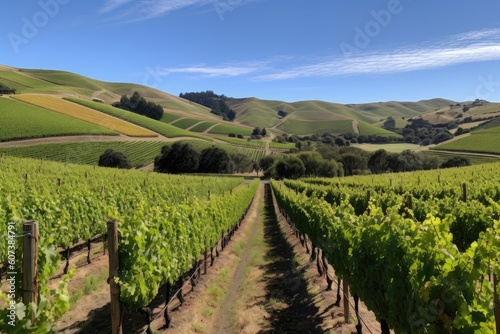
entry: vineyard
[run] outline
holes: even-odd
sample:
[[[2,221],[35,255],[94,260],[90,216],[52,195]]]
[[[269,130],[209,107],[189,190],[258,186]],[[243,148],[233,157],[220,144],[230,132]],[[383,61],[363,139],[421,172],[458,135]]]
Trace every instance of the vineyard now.
[[[495,314],[498,327],[500,319],[500,306],[498,296],[498,287],[500,248],[500,171],[498,163],[480,166],[441,171],[331,179],[306,179],[299,181],[271,182],[279,204],[294,226],[311,241],[313,249],[321,250],[337,275],[348,283],[352,293],[366,304],[380,320],[383,334],[393,328],[398,333],[495,333]]]
[[[67,97],[65,100],[93,109],[117,118],[140,126],[158,133],[167,137],[178,137],[183,136],[205,138],[200,135],[187,131],[165,123],[156,121],[156,120],[140,115],[97,102],[90,101],[74,98]],[[163,117],[167,117],[166,113]]]
[[[150,131],[133,124],[125,122],[119,119],[101,113],[74,103],[69,102],[54,96],[46,95],[23,94],[13,97],[17,100],[28,103],[69,116],[119,132],[132,137],[154,137],[158,135]]]
[[[54,321],[62,316],[69,308],[69,297],[66,287],[74,272],[69,270],[56,290],[49,290],[47,282],[61,266],[61,257],[56,250],[67,249],[79,241],[85,241],[106,232],[106,223],[111,217],[117,221],[119,237],[117,247],[119,258],[119,274],[112,280],[120,289],[119,299],[124,311],[134,310],[149,303],[157,294],[160,287],[167,283],[172,284],[193,267],[201,254],[212,249],[221,237],[237,224],[254,196],[258,182],[244,184],[242,178],[203,177],[164,175],[134,171],[121,171],[73,165],[63,165],[52,162],[3,157],[0,162],[1,193],[6,195],[2,197],[0,204],[0,220],[11,223],[1,225],[0,233],[5,236],[13,230],[21,237],[22,223],[27,220],[38,221],[38,305],[22,305],[20,283],[22,238],[18,238],[15,246],[5,242],[0,245],[0,257],[8,266],[7,279],[15,276],[17,288],[12,311],[4,307],[0,314],[0,332],[11,332],[8,315],[16,314],[16,328],[21,332],[37,331],[41,333],[54,331]],[[1,292],[1,304],[11,305],[7,293]],[[36,321],[31,324],[31,316]]]
[[[54,324],[70,309],[68,287],[76,271],[69,267],[69,251],[77,245],[91,246],[91,241],[106,239],[109,247],[111,308],[113,326],[121,327],[122,315],[143,310],[151,321],[150,304],[166,286],[166,298],[161,294],[165,323],[169,323],[168,304],[173,296],[173,287],[182,285],[186,277],[200,271],[202,257],[207,264],[220,243],[222,247],[238,226],[254,197],[259,181],[244,182],[240,177],[211,177],[166,175],[136,171],[125,171],[9,157],[0,157],[0,193],[5,194],[0,201],[1,234],[14,237],[0,244],[1,274],[16,289],[0,292],[0,332],[12,332],[9,315],[13,315],[18,333],[58,331]],[[328,263],[333,267],[335,276],[344,281],[344,298],[349,290],[356,304],[361,300],[380,322],[383,334],[392,329],[397,333],[494,333],[500,317],[498,290],[500,247],[500,172],[498,164],[434,171],[325,179],[271,180],[271,188],[277,203],[304,245],[310,245],[318,270],[325,270],[329,288],[334,280],[328,273]],[[37,243],[38,256],[35,268],[37,305],[22,301],[27,288],[21,288],[25,274],[23,250],[27,236],[24,221],[38,221]],[[56,288],[48,284],[57,272],[63,272]],[[358,316],[358,331],[362,327]]]
[[[97,165],[100,157],[107,149],[111,149],[125,153],[130,160],[132,166],[137,167],[145,165],[154,161],[154,158],[160,154],[162,147],[167,143],[156,141],[142,141],[110,142],[88,141],[90,142],[47,144],[42,144],[33,146],[6,148],[0,148],[0,155],[5,154],[11,156],[55,161],[60,162],[68,162],[76,164]]]
[[[89,135],[117,135],[119,134],[106,128],[92,124],[64,115],[45,109],[29,105],[25,103],[8,98],[0,98],[0,107],[2,111],[2,123],[10,125],[0,127],[0,141],[5,141],[17,139],[34,138],[55,136],[74,135],[88,134]]]

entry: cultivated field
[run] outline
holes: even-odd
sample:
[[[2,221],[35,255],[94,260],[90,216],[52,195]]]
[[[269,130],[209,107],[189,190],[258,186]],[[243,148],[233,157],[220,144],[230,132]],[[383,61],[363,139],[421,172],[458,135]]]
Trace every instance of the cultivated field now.
[[[155,137],[157,134],[133,124],[121,120],[74,103],[69,102],[54,96],[46,95],[23,94],[14,96],[15,99],[57,112],[66,115],[94,124],[98,125],[123,134],[133,137]]]
[[[115,117],[151,130],[164,136],[169,137],[181,137],[185,136],[190,137],[207,138],[199,135],[156,120],[140,115],[104,104],[96,102],[72,98],[66,98],[67,100],[99,111],[111,115]]]
[[[36,145],[24,147],[0,148],[0,154],[25,158],[29,158],[88,165],[97,165],[100,155],[104,153],[107,149],[111,149],[125,153],[134,167],[140,166],[151,163],[161,152],[161,148],[168,143],[164,142],[148,141],[107,142],[88,141],[90,142],[72,143],[48,144]]]
[[[72,135],[117,135],[118,133],[104,127],[88,123],[78,119],[22,102],[14,100],[10,98],[2,97],[0,100],[0,114],[2,126],[0,126],[0,141],[31,138]]]

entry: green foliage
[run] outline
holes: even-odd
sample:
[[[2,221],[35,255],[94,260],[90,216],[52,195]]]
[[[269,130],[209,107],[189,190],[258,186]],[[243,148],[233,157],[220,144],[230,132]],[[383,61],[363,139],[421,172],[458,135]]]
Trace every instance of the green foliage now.
[[[346,278],[353,293],[357,294],[379,319],[385,319],[396,332],[441,333],[494,332],[492,283],[485,278],[491,267],[500,274],[498,256],[500,250],[498,202],[500,173],[497,165],[390,176],[386,175],[332,179],[308,179],[301,181],[271,182],[280,208],[285,210],[296,228],[308,235],[313,244],[321,248],[338,276]],[[461,182],[474,180],[474,189],[466,203],[457,199]],[[407,194],[411,191],[414,195],[413,210],[405,208]]]
[[[117,151],[111,149],[107,149],[99,158],[98,165],[102,167],[107,167],[125,169],[129,169],[132,167],[129,158],[123,152]]]
[[[284,155],[279,158],[274,162],[273,167],[273,177],[279,178],[283,178],[294,179],[299,178],[305,175],[306,169],[302,160],[295,156],[289,155]]]
[[[113,103],[113,106],[122,109],[130,111],[153,119],[158,120],[162,119],[164,111],[162,107],[150,101],[146,101],[146,99],[139,94],[136,90],[130,98],[126,94],[122,96],[119,102]]]
[[[180,93],[179,97],[183,98],[210,108],[212,113],[222,116],[224,120],[232,121],[236,118],[236,112],[229,108],[226,102],[227,97],[223,95],[218,95],[211,91],[206,91],[204,92],[194,92]]]
[[[201,150],[201,155],[200,155],[198,172],[205,173],[220,173],[224,174],[228,173],[232,173],[234,169],[234,164],[230,157],[225,150],[214,146]]]
[[[36,311],[36,327],[32,327],[25,318],[33,307],[20,305],[19,294],[16,307],[19,317],[16,323],[19,332],[27,333],[27,328],[40,333],[55,332],[54,323],[69,308],[69,297],[66,286],[72,274],[65,276],[57,288],[50,290],[48,280],[60,266],[61,258],[55,251],[58,247],[67,248],[79,239],[85,240],[106,230],[106,220],[111,216],[118,218],[120,223],[120,254],[123,265],[120,278],[122,286],[122,301],[128,310],[146,304],[159,292],[154,288],[169,280],[174,281],[191,266],[203,249],[213,246],[222,233],[239,220],[253,197],[257,184],[242,185],[242,178],[228,178],[169,176],[133,171],[117,172],[111,169],[61,164],[34,160],[2,157],[0,161],[0,192],[7,195],[0,199],[0,219],[5,222],[15,222],[15,231],[21,231],[21,223],[26,220],[35,220],[39,222],[39,248],[38,273],[40,296]],[[0,331],[10,333],[10,327],[6,327],[6,310],[1,310]],[[3,263],[7,256],[7,243],[1,243],[0,248],[0,258]],[[7,224],[1,224],[0,234],[7,235]],[[2,300],[6,295],[1,292]],[[232,195],[226,194],[232,189]],[[210,191],[210,200],[206,197]]]
[[[176,142],[171,146],[164,146],[162,149],[161,155],[155,159],[155,171],[162,173],[172,173],[176,174],[181,173],[192,173],[197,172],[200,164],[200,154],[190,143],[182,142]]]
[[[119,142],[111,141],[103,142],[91,141],[89,142],[66,143],[58,144],[46,144],[31,146],[4,148],[0,148],[0,154],[4,154],[18,157],[39,159],[60,162],[68,162],[76,164],[97,165],[101,153],[108,149],[124,152],[129,158],[132,166],[137,167],[150,163],[154,160],[158,153],[165,144],[164,142],[148,141],[135,141]]]

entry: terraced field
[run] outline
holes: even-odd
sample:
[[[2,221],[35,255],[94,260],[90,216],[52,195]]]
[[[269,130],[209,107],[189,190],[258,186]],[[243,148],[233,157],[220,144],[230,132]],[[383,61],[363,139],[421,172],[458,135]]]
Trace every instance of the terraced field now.
[[[72,163],[90,165],[97,165],[100,155],[108,149],[112,149],[126,153],[134,167],[141,166],[152,162],[156,156],[160,154],[162,147],[167,143],[152,141],[129,141],[125,142],[90,142],[72,143],[50,144],[37,145],[25,147],[7,148],[0,148],[0,155],[4,154],[12,156]]]
[[[179,128],[184,129],[190,128],[192,126],[202,121],[197,119],[184,118],[182,119],[181,119],[170,124],[172,125]]]
[[[160,121],[166,123],[170,123],[182,117],[174,114],[166,113],[165,112],[160,120]]]
[[[214,134],[228,134],[233,133],[237,135],[239,134],[244,136],[248,136],[252,134],[252,129],[239,126],[230,124],[219,124],[210,130],[209,133]]]
[[[208,122],[203,122],[191,128],[190,131],[197,132],[201,133],[202,132],[206,131],[208,129],[212,126],[216,124],[216,123],[206,121]]]
[[[173,126],[153,119],[117,108],[101,103],[85,100],[73,98],[64,98],[67,100],[104,113],[124,120],[155,132],[167,137],[194,137],[212,140],[204,136],[188,131]]]
[[[138,126],[110,116],[74,103],[69,102],[51,95],[21,94],[23,95],[16,95],[14,98],[21,101],[66,115],[94,124],[98,125],[123,134],[133,137],[154,137],[158,134]]]
[[[9,98],[3,97],[0,100],[0,111],[2,126],[0,126],[0,141],[4,141],[20,139],[58,136],[73,135],[118,135],[118,133],[104,127],[88,123],[59,113],[35,106]],[[8,126],[3,125],[8,124]]]

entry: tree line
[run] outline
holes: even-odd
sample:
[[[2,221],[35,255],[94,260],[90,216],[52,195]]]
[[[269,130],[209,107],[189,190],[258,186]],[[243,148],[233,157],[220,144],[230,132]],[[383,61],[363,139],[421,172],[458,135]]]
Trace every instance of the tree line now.
[[[208,90],[204,92],[192,92],[180,93],[179,96],[180,97],[190,101],[202,105],[211,109],[211,112],[222,117],[225,120],[232,121],[236,118],[236,113],[234,110],[230,109],[226,102],[229,99],[224,95],[216,95],[212,90]]]
[[[0,94],[16,94],[16,89],[13,89],[6,86],[0,83]]]
[[[121,97],[120,101],[112,104],[112,106],[129,111],[157,120],[160,120],[162,117],[164,112],[163,107],[153,102],[148,101],[143,97],[136,90],[130,98],[125,94]]]

